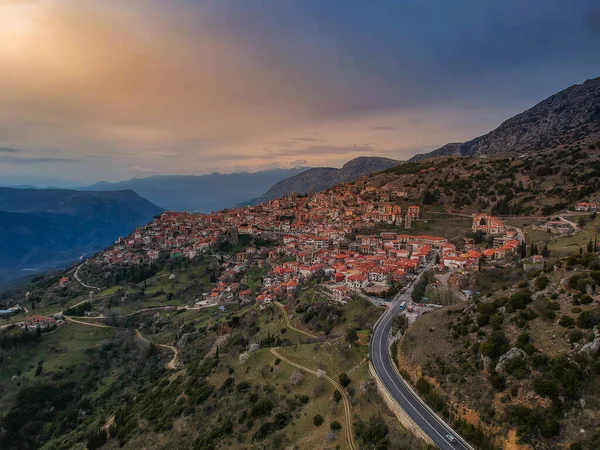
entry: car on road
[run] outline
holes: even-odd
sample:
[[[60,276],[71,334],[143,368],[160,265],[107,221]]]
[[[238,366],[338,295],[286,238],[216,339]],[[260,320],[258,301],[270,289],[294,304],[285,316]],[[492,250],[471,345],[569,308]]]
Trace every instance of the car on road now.
[[[449,434],[447,436],[446,434],[446,438],[449,439],[447,440],[453,443],[456,442],[456,438],[453,436]]]

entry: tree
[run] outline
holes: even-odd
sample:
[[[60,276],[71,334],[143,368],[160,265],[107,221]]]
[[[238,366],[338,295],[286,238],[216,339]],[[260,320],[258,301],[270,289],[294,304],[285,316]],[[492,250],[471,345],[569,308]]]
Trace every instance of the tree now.
[[[585,226],[586,222],[586,221],[585,217],[581,216],[580,215],[577,221],[577,225],[582,228],[583,227]]]
[[[305,376],[303,372],[299,370],[296,370],[291,376],[290,381],[291,379],[292,384],[297,385],[298,385],[301,383]]]
[[[323,424],[324,420],[324,418],[319,414],[318,414],[313,417],[313,422],[315,426],[319,426]]]
[[[335,402],[338,404],[342,397],[342,395],[339,390],[335,390],[333,396]]]
[[[521,259],[525,258],[526,256],[527,248],[526,243],[527,242],[523,241],[519,244],[519,252]]]
[[[331,430],[338,431],[342,428],[342,425],[337,421],[332,421],[330,425]]]
[[[538,249],[537,244],[533,243],[530,246],[530,256],[533,256],[538,254]]]
[[[341,373],[339,376],[339,380],[340,384],[344,387],[346,387],[350,384],[351,380],[346,373]]]
[[[590,239],[587,245],[587,252],[589,253],[593,253],[594,251],[594,243],[591,238]]]
[[[358,341],[358,335],[356,329],[353,327],[352,327],[348,329],[346,336],[346,341],[352,344]]]
[[[542,256],[546,258],[550,256],[550,251],[547,243],[545,243],[543,249],[541,253]]]

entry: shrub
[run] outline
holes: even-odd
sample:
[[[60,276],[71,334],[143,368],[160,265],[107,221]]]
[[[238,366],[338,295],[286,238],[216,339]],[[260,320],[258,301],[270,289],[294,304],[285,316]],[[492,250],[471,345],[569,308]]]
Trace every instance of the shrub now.
[[[585,311],[579,314],[577,318],[576,323],[579,328],[583,328],[590,329],[595,326],[600,324],[600,310],[596,310],[594,311]]]
[[[545,438],[550,438],[556,436],[560,433],[560,426],[559,422],[553,419],[547,418],[541,423],[540,428],[540,434]]]
[[[507,373],[518,379],[523,379],[527,377],[530,372],[527,366],[527,362],[522,358],[515,358],[508,361],[505,365],[505,369]]]
[[[333,396],[334,401],[337,403],[341,400],[342,396],[339,390],[335,390]]]
[[[331,421],[330,428],[331,430],[338,431],[342,428],[342,425],[337,421],[333,421],[332,423]]]
[[[251,385],[247,382],[243,381],[238,384],[237,383],[236,390],[239,392],[246,392],[250,391],[251,387]]]
[[[559,325],[567,328],[572,327],[573,327],[575,323],[575,319],[569,316],[564,315],[559,319],[558,323]]]
[[[522,291],[514,294],[510,296],[508,305],[509,304],[513,309],[517,310],[525,308],[525,306],[531,302],[531,295],[526,291]]]
[[[491,384],[494,389],[498,391],[503,391],[506,387],[506,379],[503,375],[496,372],[492,372],[490,376],[490,378]]]
[[[548,285],[549,283],[549,278],[543,275],[538,277],[537,277],[535,282],[535,286],[538,291],[541,290],[545,289]]]
[[[484,356],[488,356],[493,359],[497,359],[503,354],[507,352],[509,348],[509,343],[503,331],[493,331],[487,340],[481,344],[481,352]]]
[[[347,387],[350,384],[351,380],[346,373],[341,373],[339,376],[339,382],[343,387]]]
[[[570,332],[570,334],[569,339],[571,343],[574,343],[580,341],[583,337],[583,333],[582,331],[578,329],[575,329]]]
[[[263,399],[256,403],[251,410],[250,415],[251,417],[256,418],[262,417],[268,415],[274,407],[276,405],[269,399]]]
[[[382,450],[387,448],[389,444],[389,440],[387,439],[388,431],[388,427],[382,419],[378,417],[371,417],[367,423],[360,421],[354,423],[354,431],[356,436],[369,448],[373,448],[378,450]]]
[[[553,399],[558,398],[558,387],[556,382],[552,379],[545,375],[541,375],[536,377],[532,380],[532,386],[535,392],[542,397],[547,397]]]

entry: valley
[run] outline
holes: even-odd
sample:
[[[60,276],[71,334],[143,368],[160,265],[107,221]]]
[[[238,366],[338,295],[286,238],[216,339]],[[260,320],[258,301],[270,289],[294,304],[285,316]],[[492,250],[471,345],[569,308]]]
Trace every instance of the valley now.
[[[337,172],[303,172],[279,182],[261,201],[203,212],[164,211],[131,191],[103,192],[4,190],[0,202],[11,225],[1,249],[27,249],[7,264],[19,267],[36,248],[57,256],[63,248],[53,221],[73,221],[63,227],[83,231],[77,252],[90,255],[72,266],[18,282],[0,291],[0,443],[2,449],[162,449],[286,448],[431,450],[436,449],[594,449],[600,445],[598,394],[600,390],[600,269],[597,236],[600,231],[600,130],[590,100],[575,86],[573,95],[563,93],[504,123],[498,130],[475,140],[405,162],[383,159],[353,160]],[[508,130],[524,121],[532,125],[522,136],[527,149],[507,144]],[[541,140],[531,114],[544,123],[551,119],[565,124]],[[597,80],[583,84],[595,100]],[[106,231],[103,240],[84,241],[101,233],[87,223]],[[573,101],[573,111],[562,108],[564,101]]]

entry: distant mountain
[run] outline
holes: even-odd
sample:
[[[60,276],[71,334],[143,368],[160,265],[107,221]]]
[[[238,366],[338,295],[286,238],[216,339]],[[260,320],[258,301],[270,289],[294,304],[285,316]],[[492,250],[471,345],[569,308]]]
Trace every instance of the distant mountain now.
[[[291,194],[293,192],[300,194],[304,194],[310,192],[318,192],[329,188],[339,183],[353,181],[362,176],[394,167],[400,164],[400,162],[389,158],[377,157],[358,157],[348,162],[341,169],[331,168],[313,168],[274,184],[271,188],[260,197],[255,200],[251,203],[256,204]]]
[[[501,153],[512,153],[558,147],[562,144],[571,143],[592,133],[600,133],[600,77],[572,86],[544,100],[533,107],[503,122],[499,127],[487,134],[463,143],[451,143],[429,153],[416,155],[409,161],[415,161],[438,156],[460,156],[487,155]]]
[[[128,235],[132,230],[151,221],[156,214],[160,214],[163,210],[132,191],[91,192],[54,189],[24,189],[0,188],[0,284],[14,278],[34,272],[67,265],[84,254],[88,255],[100,250],[113,242],[120,236]]]
[[[209,212],[231,207],[245,200],[259,196],[275,183],[306,170],[300,167],[291,169],[277,169],[252,173],[243,173],[223,174],[215,173],[198,176],[153,176],[145,178],[138,178],[115,183],[101,182],[81,189],[100,191],[130,189],[157,205],[170,210],[196,212]]]

